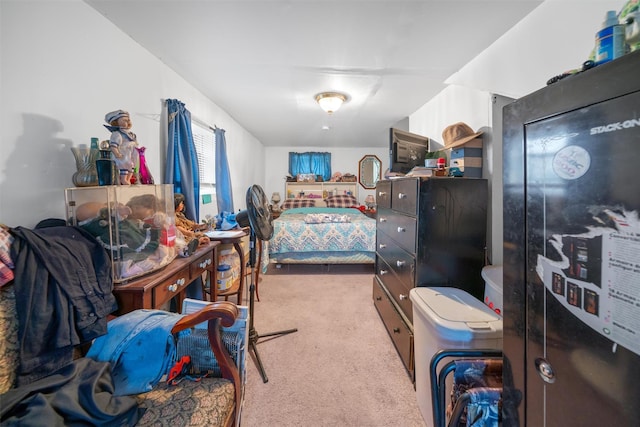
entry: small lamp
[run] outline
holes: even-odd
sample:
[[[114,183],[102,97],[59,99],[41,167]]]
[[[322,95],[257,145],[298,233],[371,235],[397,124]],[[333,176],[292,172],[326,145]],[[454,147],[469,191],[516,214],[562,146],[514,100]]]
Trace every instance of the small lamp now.
[[[272,205],[272,211],[275,212],[279,212],[279,210],[280,210],[278,205],[281,200],[281,196],[280,196],[279,192],[273,192],[272,195],[271,199]]]
[[[369,210],[372,210],[374,208],[375,204],[375,200],[373,195],[370,194],[366,196],[365,200],[365,204]]]

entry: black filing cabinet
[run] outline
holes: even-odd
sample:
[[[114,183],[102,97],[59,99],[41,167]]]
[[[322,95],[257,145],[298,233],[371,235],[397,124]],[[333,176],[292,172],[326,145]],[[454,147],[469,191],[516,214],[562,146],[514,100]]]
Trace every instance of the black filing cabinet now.
[[[426,178],[402,178],[379,181],[376,188],[378,212],[377,220],[376,273],[373,282],[373,295],[374,303],[409,374],[413,377],[414,367],[413,328],[413,310],[409,295],[410,290],[417,286],[446,286],[460,288],[482,300],[485,287],[480,273],[484,263],[486,244],[487,214],[487,181],[483,179],[438,177]]]

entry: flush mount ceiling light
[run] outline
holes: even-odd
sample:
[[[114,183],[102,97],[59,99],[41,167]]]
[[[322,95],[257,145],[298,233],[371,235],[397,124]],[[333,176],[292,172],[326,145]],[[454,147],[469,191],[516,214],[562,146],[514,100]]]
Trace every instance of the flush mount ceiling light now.
[[[343,94],[335,92],[324,92],[316,95],[315,98],[318,103],[323,110],[330,114],[338,110],[342,104],[346,101],[347,97]]]

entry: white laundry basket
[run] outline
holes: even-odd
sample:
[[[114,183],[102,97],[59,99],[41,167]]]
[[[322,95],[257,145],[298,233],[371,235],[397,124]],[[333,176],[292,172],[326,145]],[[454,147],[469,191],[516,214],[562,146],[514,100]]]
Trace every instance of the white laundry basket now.
[[[483,268],[481,272],[481,275],[485,282],[484,303],[497,313],[502,316],[503,304],[503,266],[501,265],[497,266],[491,265]]]
[[[432,407],[431,386],[429,367],[432,358],[439,350],[450,349],[502,349],[502,318],[479,300],[461,289],[445,287],[417,287],[410,290],[410,298],[413,303],[415,370],[417,403],[427,426],[434,426]]]

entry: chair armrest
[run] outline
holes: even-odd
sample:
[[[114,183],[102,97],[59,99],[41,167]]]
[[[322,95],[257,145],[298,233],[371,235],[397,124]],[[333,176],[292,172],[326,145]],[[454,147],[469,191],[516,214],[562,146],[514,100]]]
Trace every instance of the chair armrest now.
[[[229,301],[218,301],[206,305],[201,309],[193,313],[185,315],[176,323],[171,332],[174,334],[178,332],[195,326],[203,322],[211,320],[220,319],[223,327],[231,327],[239,315],[239,310],[236,304]]]
[[[235,417],[239,417],[242,400],[242,385],[240,379],[239,371],[233,359],[223,344],[221,337],[221,326],[229,327],[233,325],[239,314],[239,310],[236,304],[229,301],[219,301],[206,305],[201,309],[196,312],[186,315],[178,321],[172,329],[172,335],[181,331],[195,326],[203,322],[208,321],[208,337],[209,343],[219,365],[222,377],[229,380],[234,384],[235,390]]]

